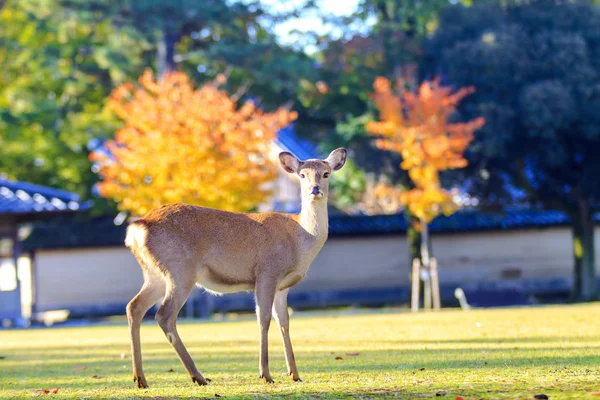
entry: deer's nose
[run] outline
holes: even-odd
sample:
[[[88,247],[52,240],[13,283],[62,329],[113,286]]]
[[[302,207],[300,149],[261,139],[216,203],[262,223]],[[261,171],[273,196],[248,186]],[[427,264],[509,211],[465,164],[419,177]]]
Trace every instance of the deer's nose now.
[[[320,187],[318,185],[311,187],[311,194],[316,195],[320,193]]]

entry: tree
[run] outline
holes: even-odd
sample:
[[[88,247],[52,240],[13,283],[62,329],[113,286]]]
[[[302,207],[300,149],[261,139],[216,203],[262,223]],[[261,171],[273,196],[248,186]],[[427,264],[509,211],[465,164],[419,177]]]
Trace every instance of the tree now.
[[[177,0],[168,2],[157,1],[65,0],[50,1],[24,0],[9,0],[0,7],[0,59],[2,66],[0,77],[0,172],[12,178],[63,188],[89,198],[99,177],[91,171],[88,150],[109,137],[118,127],[118,121],[106,106],[106,100],[114,88],[141,75],[145,67],[168,64],[172,68],[188,72],[198,82],[210,82],[225,69],[229,71],[228,88],[233,92],[246,88],[246,94],[260,100],[265,109],[272,109],[285,101],[296,98],[299,77],[310,77],[312,62],[306,56],[278,46],[274,36],[261,27],[257,19],[269,17],[263,10],[251,4],[230,4],[225,1],[206,2]],[[95,212],[106,212],[115,206],[96,200]],[[166,39],[164,29],[168,29],[169,51],[160,50]]]
[[[97,178],[90,169],[86,148],[90,141],[108,136],[116,121],[103,109],[104,101],[114,83],[119,83],[130,74],[141,71],[143,40],[133,32],[125,29],[117,29],[108,22],[94,14],[84,16],[55,2],[21,0],[7,2],[0,10],[0,62],[2,66],[0,77],[0,171],[12,178],[63,188],[89,198]]]
[[[254,99],[259,99],[269,108],[275,108],[283,102],[296,98],[300,79],[314,79],[313,61],[303,53],[279,46],[274,35],[264,27],[271,19],[284,20],[291,15],[270,15],[259,1],[232,2],[224,0],[201,1],[193,0],[174,0],[170,1],[156,0],[129,0],[116,3],[110,0],[76,0],[79,7],[101,7],[114,25],[127,24],[144,36],[150,45],[146,53],[148,67],[153,64],[159,76],[168,71],[183,71],[200,83],[213,80],[221,72],[228,70],[228,87],[233,90],[248,91]]]
[[[166,73],[158,83],[148,70],[140,79],[140,87],[125,83],[113,91],[109,105],[126,124],[115,133],[115,139],[90,155],[103,179],[99,187],[100,194],[115,200],[121,208],[140,216],[152,208],[166,203],[183,202],[232,211],[249,211],[268,198],[269,192],[264,186],[276,176],[276,167],[268,157],[269,147],[278,130],[296,118],[296,113],[281,108],[272,113],[263,112],[250,101],[238,108],[235,100],[215,83],[206,84],[195,90],[187,75],[180,72]],[[220,76],[217,81],[225,84],[225,76]]]
[[[377,76],[396,78],[400,74],[409,74],[420,61],[422,55],[421,40],[436,29],[439,13],[452,3],[448,0],[360,0],[355,11],[347,16],[322,15],[323,21],[336,27],[334,36],[316,37],[316,43],[321,50],[317,57],[319,61],[320,81],[327,85],[328,90],[324,94],[314,82],[306,82],[303,101],[310,104],[313,113],[322,118],[332,118],[338,121],[344,121],[348,115],[357,116],[362,115],[367,111],[371,84]],[[463,0],[462,4],[471,2]]]
[[[449,122],[461,100],[475,90],[471,87],[462,88],[453,93],[451,87],[441,86],[438,81],[423,82],[415,93],[405,89],[405,82],[399,81],[397,85],[399,94],[393,93],[389,79],[381,77],[374,82],[373,100],[379,112],[380,120],[368,123],[366,128],[369,133],[379,137],[375,143],[379,148],[398,153],[402,156],[401,168],[407,171],[415,187],[408,191],[399,194],[400,199],[420,221],[419,229],[423,235],[421,255],[426,261],[428,257],[428,245],[427,226],[440,212],[450,216],[458,207],[453,200],[453,194],[440,188],[439,171],[465,167],[468,161],[462,156],[474,137],[474,131],[485,125],[482,117],[465,123]]]
[[[364,127],[366,122],[372,119],[369,97],[373,80],[378,76],[384,76],[390,79],[413,76],[422,56],[421,40],[435,29],[439,13],[451,3],[447,0],[422,1],[418,0],[361,0],[352,15],[341,17],[323,15],[324,20],[336,27],[341,37],[317,37],[317,43],[322,50],[319,54],[319,78],[305,83],[300,93],[302,104],[310,109],[310,116],[318,119],[327,128],[318,130],[311,126],[310,134],[317,137],[320,142],[327,143],[330,147],[343,146],[354,152],[356,163],[364,171],[396,186],[410,187],[411,181],[405,172],[395,167],[401,160],[397,154],[375,148]],[[409,225],[407,238],[412,259],[419,256],[420,236],[412,227],[416,220],[407,208],[405,212]],[[332,182],[332,190],[336,195],[343,189],[337,180]],[[325,92],[319,89],[318,83],[327,88]],[[369,29],[356,29],[370,25]],[[345,203],[351,198],[345,196]]]
[[[600,9],[586,1],[552,1],[511,2],[505,6],[492,2],[478,3],[472,7],[450,7],[442,16],[439,30],[426,47],[426,72],[443,74],[447,81],[457,85],[475,85],[479,90],[466,101],[460,110],[464,117],[483,115],[487,122],[470,149],[472,172],[470,178],[481,190],[481,199],[490,202],[508,204],[514,202],[563,211],[571,217],[575,265],[573,294],[576,299],[587,300],[595,298],[597,293],[595,272],[594,225],[593,215],[600,193],[600,164],[596,149],[600,147],[600,45]]]

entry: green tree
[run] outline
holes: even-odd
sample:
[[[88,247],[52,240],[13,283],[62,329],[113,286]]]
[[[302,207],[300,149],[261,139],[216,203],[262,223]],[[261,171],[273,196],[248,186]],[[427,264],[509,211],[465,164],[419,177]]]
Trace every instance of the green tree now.
[[[474,85],[478,91],[466,100],[462,113],[466,119],[480,114],[488,121],[478,134],[470,153],[471,165],[475,167],[471,178],[479,189],[483,200],[508,203],[515,200],[514,191],[507,191],[507,187],[517,188],[521,196],[519,201],[546,208],[563,210],[571,217],[575,260],[573,297],[583,300],[590,300],[596,297],[597,290],[595,273],[594,224],[593,214],[600,191],[600,160],[596,149],[600,148],[600,29],[600,9],[586,1],[533,1],[503,5],[493,2],[483,2],[469,8],[457,6],[449,8],[442,16],[439,30],[428,45],[426,71],[440,73],[453,85]]]
[[[312,61],[303,53],[279,46],[274,35],[263,26],[266,22],[276,17],[280,20],[285,19],[288,15],[271,16],[261,5],[259,1],[231,2],[224,0],[201,1],[193,0],[174,0],[170,1],[156,0],[128,0],[115,3],[109,0],[76,0],[80,7],[94,8],[94,3],[106,9],[105,14],[109,15],[114,25],[130,24],[146,38],[151,46],[147,54],[149,61],[146,65],[154,65],[159,76],[170,70],[182,70],[199,82],[208,82],[224,71],[228,71],[228,85],[233,92],[248,93],[257,98],[268,108],[277,108],[281,103],[297,97],[296,93],[301,77],[310,80],[314,78]]]
[[[98,178],[92,171],[88,157],[88,144],[111,137],[120,125],[105,105],[109,93],[121,83],[136,79],[148,65],[160,70],[176,68],[191,74],[196,81],[203,82],[214,79],[220,72],[229,71],[228,87],[237,99],[245,93],[261,100],[267,110],[294,98],[300,76],[311,78],[312,63],[307,56],[278,46],[273,35],[262,28],[257,19],[266,15],[257,5],[216,1],[206,2],[179,0],[168,2],[150,0],[113,2],[109,0],[10,0],[0,8],[0,61],[2,65],[0,76],[0,171],[10,177],[58,187],[76,192],[88,199]]]
[[[86,147],[91,139],[104,137],[113,130],[113,119],[104,109],[103,104],[114,82],[120,82],[141,67],[144,42],[135,32],[127,29],[118,29],[96,14],[74,12],[57,2],[20,0],[7,2],[0,10],[0,62],[2,69],[0,76],[0,171],[10,177],[62,188],[78,193],[87,199],[97,178],[90,169]]]

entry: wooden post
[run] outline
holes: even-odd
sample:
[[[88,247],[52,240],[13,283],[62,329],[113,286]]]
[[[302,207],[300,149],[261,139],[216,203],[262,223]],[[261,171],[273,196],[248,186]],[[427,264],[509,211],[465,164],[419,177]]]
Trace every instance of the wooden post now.
[[[423,306],[424,310],[432,310],[432,287],[431,282],[432,284],[431,276],[429,268],[424,267],[422,271],[422,275],[424,288],[423,299]]]
[[[421,257],[423,269],[424,297],[423,303],[425,310],[430,310],[432,307],[432,292],[430,263],[429,244],[429,238],[428,225],[426,221],[421,217],[420,222],[422,231],[421,236]]]
[[[438,268],[437,259],[432,257],[430,264],[430,277],[432,289],[433,303],[433,308],[435,311],[439,311],[441,307],[440,293],[438,273]]]
[[[420,261],[418,258],[414,258],[412,265],[412,280],[411,303],[411,312],[418,312],[419,307],[419,303],[420,273]]]

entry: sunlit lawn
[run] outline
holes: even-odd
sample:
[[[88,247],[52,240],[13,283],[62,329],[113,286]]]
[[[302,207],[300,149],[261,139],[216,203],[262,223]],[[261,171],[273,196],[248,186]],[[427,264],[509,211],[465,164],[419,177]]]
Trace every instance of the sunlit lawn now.
[[[135,389],[131,374],[127,325],[0,331],[0,398],[28,397],[35,395],[63,398],[145,398],[150,399],[204,397],[261,397],[274,396],[299,398],[368,397],[430,398],[442,395],[446,398],[485,399],[511,398],[526,399],[544,393],[551,398],[598,398],[591,393],[600,390],[600,303],[590,305],[515,309],[463,311],[454,310],[437,313],[380,312],[323,314],[297,313],[293,316],[291,329],[301,376],[304,382],[293,384],[285,374],[285,363],[277,329],[272,329],[270,359],[271,373],[276,381],[274,385],[263,384],[258,377],[258,332],[255,321],[247,318],[235,321],[180,323],[180,333],[200,369],[212,381],[208,387],[194,386],[158,327],[151,320],[141,328],[145,370],[150,389]],[[43,394],[43,390],[58,388],[57,394]]]

